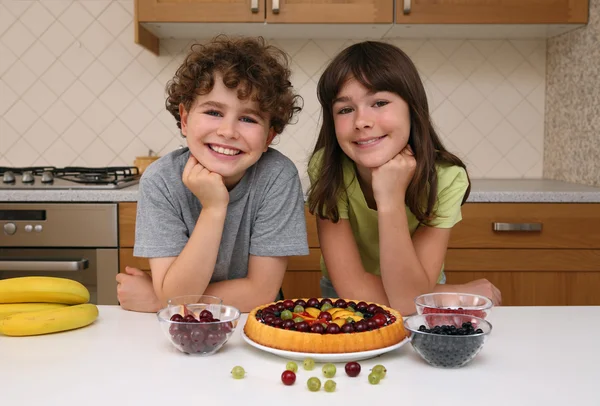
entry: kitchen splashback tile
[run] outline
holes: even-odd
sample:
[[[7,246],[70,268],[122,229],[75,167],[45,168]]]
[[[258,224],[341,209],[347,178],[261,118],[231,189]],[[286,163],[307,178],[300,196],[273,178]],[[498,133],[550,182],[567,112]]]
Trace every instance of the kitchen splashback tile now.
[[[0,78],[0,117],[18,100],[18,95]]]
[[[187,143],[180,135],[174,119],[164,108],[165,86],[181,63],[193,40],[161,40],[161,56],[156,56],[133,42],[133,0],[64,0],[8,1],[0,1],[0,89],[11,89],[0,94],[0,147],[0,161],[15,163],[48,162],[52,164],[132,164],[135,156],[147,154],[149,149],[163,154]],[[412,58],[422,77],[427,94],[433,123],[447,147],[466,160],[472,177],[540,177],[542,167],[545,99],[546,41],[530,40],[437,40],[394,38],[385,41],[399,46]],[[304,99],[304,110],[276,141],[274,147],[283,151],[295,162],[306,186],[305,167],[319,128],[320,108],[316,95],[316,84],[326,64],[337,52],[356,41],[321,39],[271,40],[291,55],[292,82],[296,90]],[[38,145],[41,156],[31,144],[36,140],[34,123],[46,123],[56,135],[45,150]],[[521,162],[521,155],[529,156]]]
[[[50,26],[50,27],[39,40],[57,57],[59,56],[73,43],[74,39],[73,35],[59,22],[56,22]]]
[[[20,56],[34,43],[36,38],[30,32],[19,20],[13,23],[7,31],[2,35],[1,40],[16,56]]]
[[[29,30],[35,37],[40,37],[54,21],[54,17],[43,5],[38,2],[35,2],[21,15],[19,19]]]
[[[57,96],[39,79],[22,97],[26,104],[32,108],[38,115],[43,115],[53,103],[57,100]]]
[[[25,64],[20,61],[15,62],[3,76],[4,81],[8,84],[9,87],[18,94],[22,94],[26,92],[29,88],[36,80],[36,76]]]
[[[82,34],[94,19],[90,13],[78,2],[73,2],[60,16],[58,19],[69,31],[73,36],[77,37]]]
[[[17,59],[13,52],[0,41],[0,75],[3,75]]]
[[[23,137],[29,144],[33,146],[38,153],[43,154],[53,143],[58,137],[58,135],[46,121],[42,118],[39,118],[33,125],[24,135]]]
[[[42,1],[42,3],[55,17],[59,17],[75,0],[52,0],[50,1]]]
[[[56,58],[47,48],[42,42],[38,40],[21,56],[20,60],[38,77],[42,75],[56,60]],[[0,73],[1,75],[1,68]]]

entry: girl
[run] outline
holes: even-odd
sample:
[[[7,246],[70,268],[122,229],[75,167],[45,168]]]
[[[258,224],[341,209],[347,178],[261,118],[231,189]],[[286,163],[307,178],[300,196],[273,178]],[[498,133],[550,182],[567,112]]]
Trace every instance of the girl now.
[[[406,54],[393,45],[369,41],[352,45],[341,52],[327,67],[318,82],[318,97],[322,107],[323,122],[309,166],[311,182],[307,204],[311,213],[318,213],[318,233],[322,251],[321,266],[323,274],[321,286],[323,296],[361,299],[388,305],[407,315],[415,311],[413,300],[418,295],[434,291],[455,291],[482,294],[500,303],[500,292],[486,280],[478,280],[465,285],[444,285],[443,264],[451,229],[461,218],[461,206],[469,195],[470,183],[464,162],[444,148],[431,123],[425,91],[416,68]]]

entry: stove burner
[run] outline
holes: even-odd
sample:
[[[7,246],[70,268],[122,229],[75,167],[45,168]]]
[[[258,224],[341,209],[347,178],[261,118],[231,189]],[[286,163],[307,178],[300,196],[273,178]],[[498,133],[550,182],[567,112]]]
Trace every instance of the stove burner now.
[[[139,171],[137,167],[113,167],[97,168],[75,167],[66,167],[57,169],[54,172],[54,177],[71,181],[73,182],[91,184],[115,184],[118,182],[133,180],[139,178]]]
[[[50,167],[0,167],[0,174],[1,180],[0,187],[9,188],[16,188],[25,186],[33,188],[36,183],[40,183],[44,188],[48,188],[52,187],[56,188],[67,187],[68,184],[77,185],[82,188],[86,186],[100,188],[117,188],[127,184],[133,184],[137,182],[141,176],[137,167],[66,167],[62,168]],[[55,184],[58,181],[60,185]]]

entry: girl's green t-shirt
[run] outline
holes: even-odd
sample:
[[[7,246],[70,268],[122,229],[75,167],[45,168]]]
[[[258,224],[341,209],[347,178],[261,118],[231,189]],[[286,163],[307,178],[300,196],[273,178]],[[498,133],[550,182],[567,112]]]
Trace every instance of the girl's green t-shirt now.
[[[369,208],[357,178],[357,174],[353,163],[349,158],[345,157],[343,165],[343,176],[346,192],[341,194],[337,204],[340,218],[349,221],[360,255],[364,269],[371,274],[380,275],[378,220],[378,211]],[[466,172],[462,167],[451,165],[436,165],[438,180],[438,190],[436,206],[434,206],[435,218],[425,223],[426,226],[442,228],[451,228],[462,219],[461,212],[461,204],[468,185],[468,180]],[[318,151],[309,164],[308,171],[311,182],[315,181],[322,163],[322,151]],[[419,222],[406,205],[405,207],[410,232],[411,236],[419,225]],[[322,256],[321,258],[321,269],[324,276],[328,278],[328,273]],[[443,266],[438,280],[443,280]]]

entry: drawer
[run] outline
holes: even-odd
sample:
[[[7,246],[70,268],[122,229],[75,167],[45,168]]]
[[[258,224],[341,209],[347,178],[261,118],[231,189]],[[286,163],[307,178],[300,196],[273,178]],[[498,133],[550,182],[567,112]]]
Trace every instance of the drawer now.
[[[471,272],[475,271],[488,272],[508,272],[512,271],[529,272],[545,271],[550,272],[600,272],[600,250],[580,249],[569,250],[565,249],[556,250],[550,249],[448,249],[444,267],[446,271],[461,272]]]
[[[510,203],[466,203],[462,209],[462,220],[453,228],[448,248],[578,248],[587,249],[600,248],[600,204],[546,204]]]

